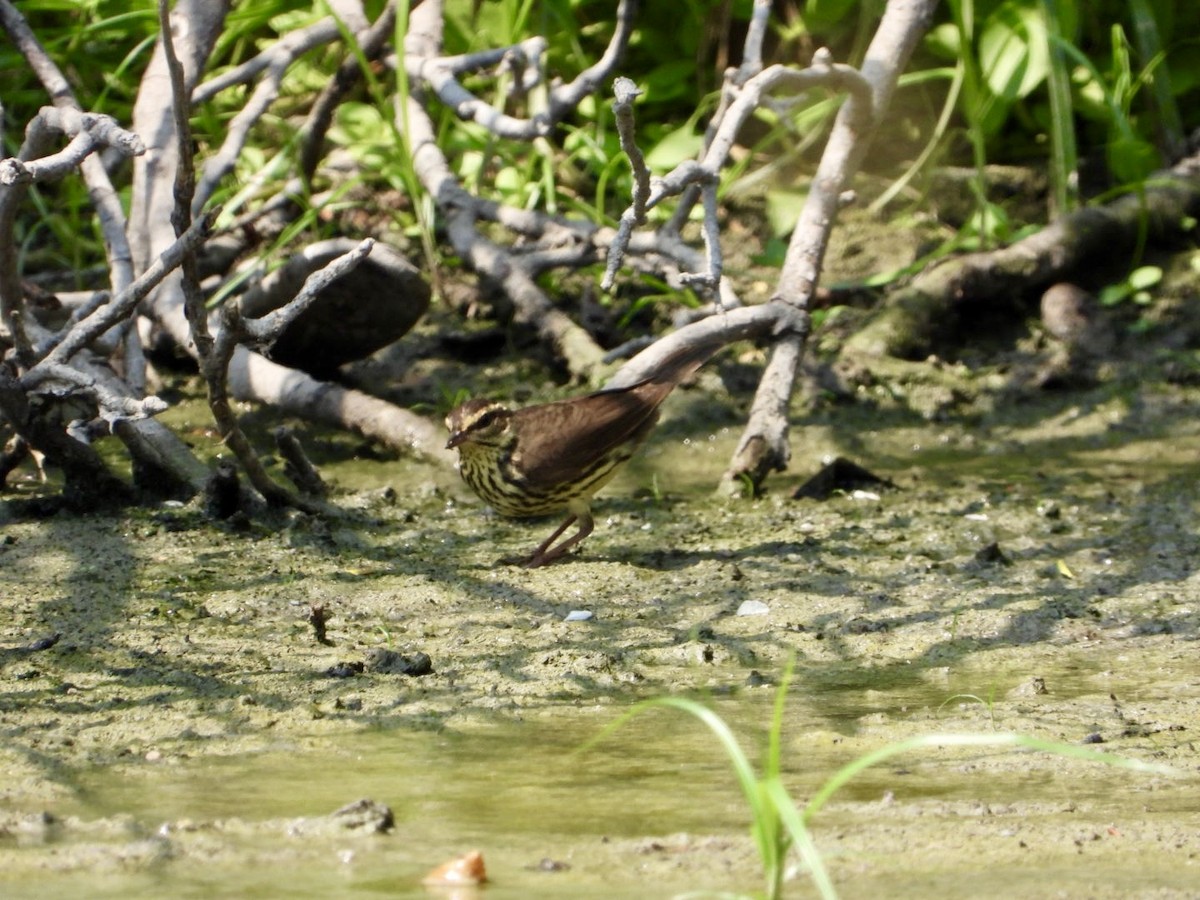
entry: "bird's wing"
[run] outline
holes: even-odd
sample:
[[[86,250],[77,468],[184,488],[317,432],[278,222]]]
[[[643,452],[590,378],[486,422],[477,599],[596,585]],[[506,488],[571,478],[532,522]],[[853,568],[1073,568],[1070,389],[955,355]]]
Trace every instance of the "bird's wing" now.
[[[519,436],[513,459],[532,488],[546,489],[575,479],[626,444],[633,444],[629,452],[649,433],[657,420],[657,408],[674,385],[669,383],[643,383],[628,389],[608,391],[515,411],[514,420]]]

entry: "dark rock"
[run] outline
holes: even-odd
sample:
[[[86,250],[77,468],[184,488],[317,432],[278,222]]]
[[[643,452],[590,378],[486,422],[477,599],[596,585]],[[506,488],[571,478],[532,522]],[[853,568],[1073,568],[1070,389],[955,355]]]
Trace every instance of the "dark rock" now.
[[[807,498],[824,501],[837,492],[846,492],[867,487],[895,488],[894,483],[873,473],[844,457],[837,457],[825,463],[821,470],[796,489],[792,496],[793,499]]]
[[[394,674],[418,677],[431,674],[433,670],[431,659],[427,654],[420,652],[408,655],[384,648],[375,648],[367,654],[365,667],[367,671],[382,674]]]
[[[377,242],[368,256],[357,267],[322,290],[314,304],[294,319],[264,352],[280,364],[325,376],[345,363],[363,359],[407,333],[427,310],[431,291],[418,269],[392,248]],[[297,295],[308,276],[358,245],[351,239],[334,239],[313,244],[249,290],[241,300],[242,315],[255,319],[285,305]]]

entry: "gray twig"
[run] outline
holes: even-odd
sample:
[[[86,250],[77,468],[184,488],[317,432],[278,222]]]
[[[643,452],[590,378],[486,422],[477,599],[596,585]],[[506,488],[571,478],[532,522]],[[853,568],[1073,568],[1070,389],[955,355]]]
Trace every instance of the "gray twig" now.
[[[258,318],[243,317],[239,315],[235,318],[239,341],[247,341],[259,347],[269,344],[300,315],[314,303],[325,288],[354,269],[367,258],[375,244],[373,239],[367,238],[360,242],[356,247],[333,260],[307,277],[300,291],[284,306]]]
[[[159,414],[168,408],[168,403],[155,396],[135,398],[112,391],[94,377],[71,366],[55,362],[45,361],[20,378],[20,384],[25,390],[31,390],[47,381],[54,381],[73,385],[95,400],[99,408],[101,417],[110,422],[120,418],[142,418]]]
[[[821,70],[850,93],[849,101],[840,108],[798,223],[794,229],[774,297],[778,301],[803,311],[816,289],[823,258],[847,184],[860,165],[882,114],[913,47],[927,28],[937,0],[895,0],[889,3],[862,65],[861,74],[840,78],[841,67],[833,65],[826,54],[814,58],[813,70]],[[776,343],[758,388],[746,427],[722,482],[726,492],[737,491],[743,478],[749,478],[756,488],[771,470],[783,470],[789,461],[788,408],[804,345],[803,336],[789,336]]]
[[[43,358],[48,362],[65,362],[102,334],[128,317],[140,301],[168,275],[179,266],[184,255],[199,246],[207,236],[212,222],[221,209],[215,208],[198,220],[154,261],[136,280],[106,303],[81,319]]]
[[[214,338],[208,326],[208,314],[199,285],[194,251],[188,250],[182,256],[180,285],[184,299],[184,308],[199,361],[208,389],[209,406],[223,440],[235,454],[254,487],[269,503],[318,511],[319,507],[308,500],[294,494],[271,479],[237,421],[228,398],[228,370],[236,345],[231,327],[222,328]],[[171,218],[177,234],[182,233],[191,217],[191,202],[195,194],[195,180],[189,119],[189,93],[183,67],[175,51],[168,0],[157,0],[162,44],[172,89],[175,137],[178,162],[175,173],[175,202]]]
[[[500,112],[464,87],[459,80],[460,75],[491,67],[506,59],[526,63],[518,83],[523,91],[543,80],[541,67],[546,47],[546,38],[538,36],[513,46],[457,57],[440,57],[440,48],[433,40],[441,29],[430,29],[423,33],[410,27],[409,44],[404,55],[405,71],[413,83],[427,85],[441,102],[463,119],[477,122],[499,138],[527,140],[548,135],[553,126],[575,111],[582,99],[597,92],[599,86],[611,76],[624,52],[632,32],[637,0],[621,0],[615,13],[615,27],[607,47],[600,59],[570,82],[550,88],[546,110],[526,120]],[[430,13],[424,19],[440,14],[440,5],[429,4]],[[393,66],[398,64],[396,54],[384,58]],[[413,22],[422,10],[413,10]]]
[[[620,144],[630,162],[634,178],[633,209],[635,224],[639,225],[643,223],[650,190],[650,173],[643,156],[636,142],[633,108],[633,101],[642,93],[631,79],[622,76],[615,79],[613,86],[615,98],[612,107],[615,115]]]
[[[738,90],[736,98],[728,106],[718,127],[713,131],[701,160],[687,160],[655,182],[649,197],[642,202],[635,192],[634,201],[622,215],[616,236],[610,248],[603,289],[611,290],[634,226],[644,215],[644,210],[657,205],[669,197],[684,195],[688,205],[697,194],[704,205],[703,230],[707,271],[685,276],[685,282],[708,294],[717,290],[723,274],[716,190],[720,172],[727,162],[741,127],[760,105],[768,91],[783,89],[799,92],[819,86],[849,92],[851,99],[849,106],[870,112],[871,90],[867,80],[853,67],[832,63],[828,51],[817,51],[809,67],[799,70],[779,65],[771,66],[748,78]]]

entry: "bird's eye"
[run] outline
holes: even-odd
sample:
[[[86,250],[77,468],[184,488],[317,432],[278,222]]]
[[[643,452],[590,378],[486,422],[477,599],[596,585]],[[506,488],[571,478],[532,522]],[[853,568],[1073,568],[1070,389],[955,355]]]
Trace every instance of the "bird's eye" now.
[[[479,429],[488,427],[496,420],[497,414],[496,410],[492,410],[479,417],[474,424],[473,427]]]

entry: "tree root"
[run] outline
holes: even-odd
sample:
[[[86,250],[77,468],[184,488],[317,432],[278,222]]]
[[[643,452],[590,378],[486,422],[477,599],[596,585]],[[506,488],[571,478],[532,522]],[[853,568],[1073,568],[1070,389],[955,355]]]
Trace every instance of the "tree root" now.
[[[989,314],[1010,307],[1015,313],[1057,281],[1070,281],[1091,289],[1125,273],[1149,243],[1170,244],[1188,235],[1188,221],[1200,216],[1200,155],[1194,155],[1146,183],[1144,192],[1126,195],[1104,206],[1085,208],[1059,219],[1040,232],[997,251],[971,253],[933,266],[891,296],[871,320],[845,343],[841,355],[842,367],[875,369],[885,356],[913,360],[929,356],[938,344],[952,338],[985,305]]]

